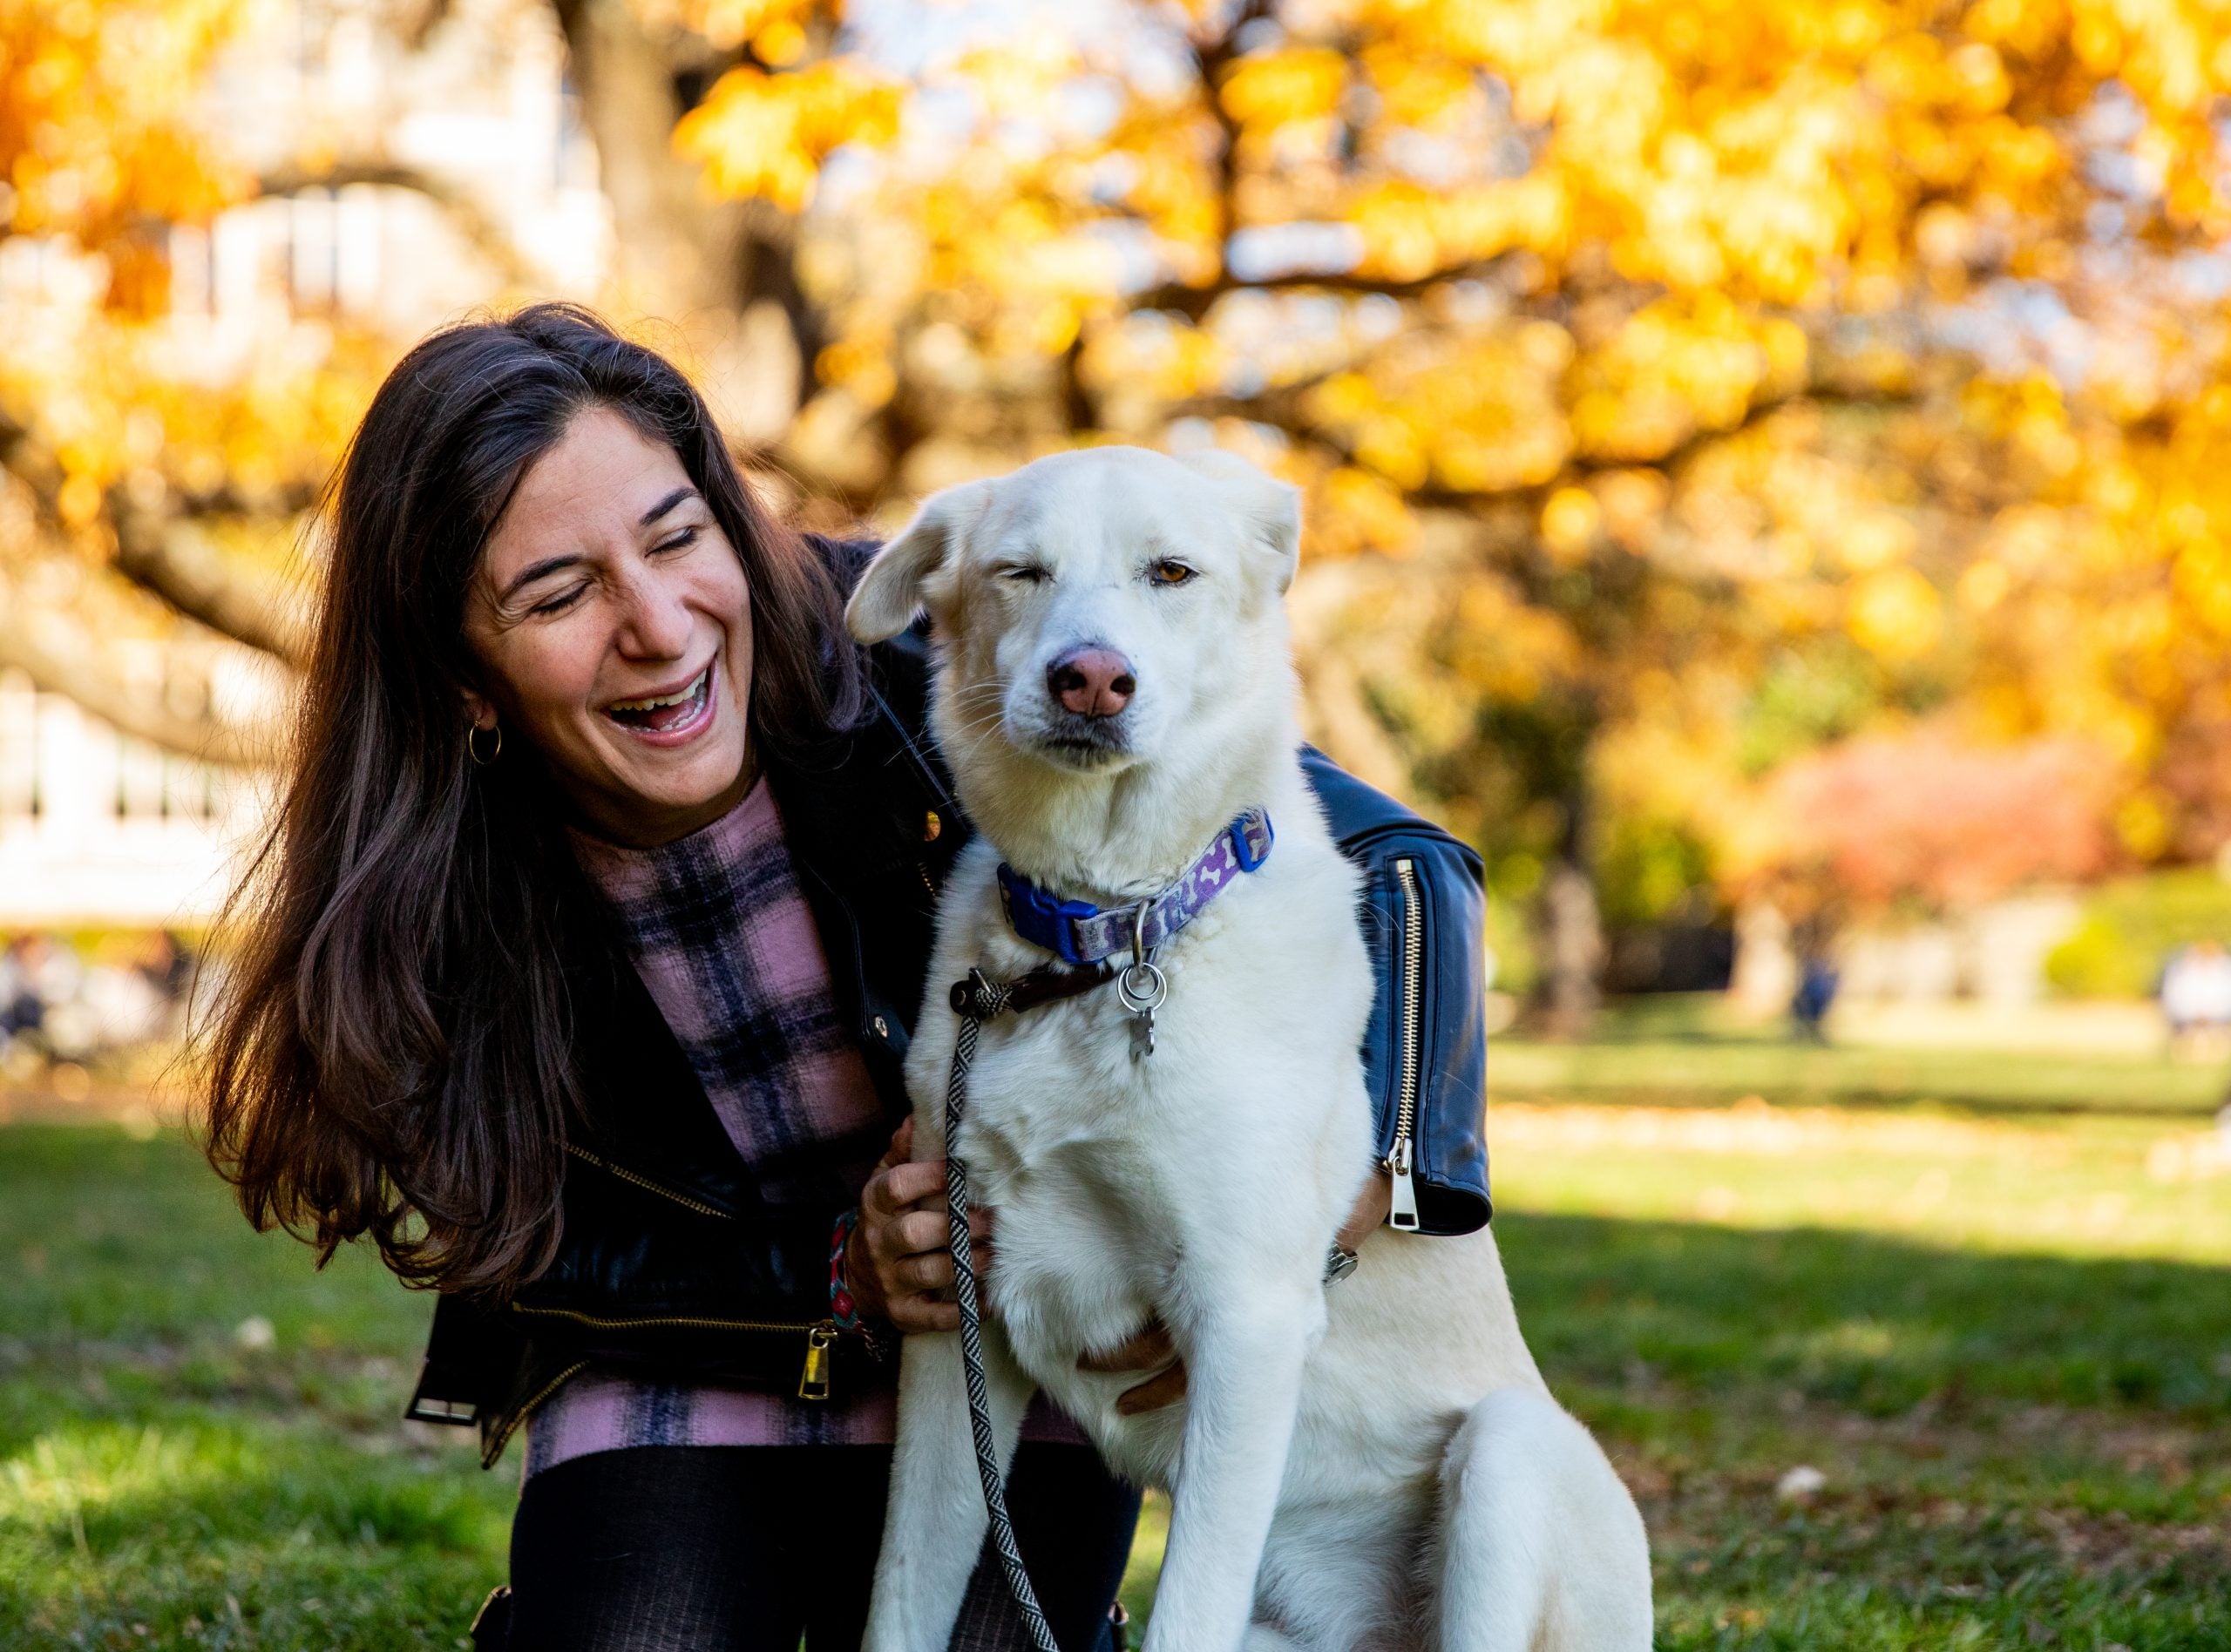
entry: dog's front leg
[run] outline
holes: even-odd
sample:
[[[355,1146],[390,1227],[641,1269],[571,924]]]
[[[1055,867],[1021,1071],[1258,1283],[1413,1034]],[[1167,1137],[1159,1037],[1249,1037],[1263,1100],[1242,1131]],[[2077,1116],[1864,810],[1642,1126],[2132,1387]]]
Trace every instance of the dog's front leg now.
[[[877,1569],[863,1652],[945,1652],[988,1525],[973,1446],[958,1332],[909,1335],[902,1344],[897,1438],[885,1530]],[[993,1432],[1003,1475],[1010,1463],[1033,1385],[1014,1363],[1003,1332],[987,1320],[982,1338]]]
[[[1280,1490],[1296,1418],[1304,1363],[1324,1324],[1322,1290],[1267,1290],[1260,1282],[1228,1279],[1200,1292],[1196,1312],[1180,1311],[1176,1326],[1188,1369],[1188,1410],[1172,1493],[1172,1520],[1144,1652],[1237,1652],[1250,1622],[1258,1572]]]

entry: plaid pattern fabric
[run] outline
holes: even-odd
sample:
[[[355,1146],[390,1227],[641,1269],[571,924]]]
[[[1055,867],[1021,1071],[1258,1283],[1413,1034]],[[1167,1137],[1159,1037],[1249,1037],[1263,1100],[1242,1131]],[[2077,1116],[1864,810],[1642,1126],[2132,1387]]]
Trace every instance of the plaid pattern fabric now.
[[[691,1064],[716,1114],[770,1203],[834,1203],[856,1196],[887,1141],[887,1130],[862,1057],[837,1013],[818,934],[791,865],[774,795],[763,778],[731,813],[688,836],[651,850],[631,850],[576,836],[576,853],[612,908],[637,972]]]
[[[688,837],[647,851],[626,849],[575,834],[575,853],[613,909],[633,965],[696,1073],[718,1118],[769,1202],[829,1205],[856,1200],[889,1139],[866,1064],[833,1006],[826,957],[788,855],[779,809],[763,777],[729,814]],[[809,1402],[772,1393],[653,1385],[593,1371],[569,1381],[529,1419],[526,1475],[593,1452],[653,1445],[733,1446],[892,1443],[895,1436],[895,1394]],[[1028,1438],[1082,1441],[1074,1423],[1037,1403],[1025,1428]]]

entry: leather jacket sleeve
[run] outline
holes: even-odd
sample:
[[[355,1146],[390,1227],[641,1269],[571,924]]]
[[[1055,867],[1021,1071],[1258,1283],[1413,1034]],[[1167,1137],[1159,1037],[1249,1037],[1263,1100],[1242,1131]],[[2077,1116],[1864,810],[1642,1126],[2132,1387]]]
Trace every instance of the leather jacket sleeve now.
[[[1362,1054],[1376,1118],[1376,1152],[1396,1181],[1393,1226],[1427,1235],[1456,1235],[1485,1226],[1492,1214],[1483,1126],[1486,1050],[1482,863],[1470,847],[1341,770],[1313,748],[1304,753],[1304,765],[1338,841],[1364,877],[1364,932],[1374,973],[1374,1000]]]

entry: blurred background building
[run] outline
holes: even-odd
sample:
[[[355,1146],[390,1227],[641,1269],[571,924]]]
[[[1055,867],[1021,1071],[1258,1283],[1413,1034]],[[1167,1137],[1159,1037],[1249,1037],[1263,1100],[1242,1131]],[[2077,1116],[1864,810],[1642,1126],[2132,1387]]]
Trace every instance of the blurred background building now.
[[[309,3],[267,5],[209,65],[200,105],[211,141],[264,180],[254,198],[161,229],[168,301],[138,341],[190,383],[236,383],[260,355],[324,356],[334,325],[364,329],[394,349],[521,279],[556,294],[596,294],[610,234],[593,152],[566,99],[563,39],[548,6],[487,2],[467,5],[414,49],[377,4]],[[0,930],[197,927],[214,917],[268,800],[252,775],[128,734],[62,692],[43,692],[20,667],[0,670]],[[112,669],[134,700],[211,708],[231,724],[275,717],[281,708],[273,676],[238,653],[150,636],[118,645]],[[15,236],[0,245],[0,287],[27,308],[68,301],[74,250],[44,238]]]

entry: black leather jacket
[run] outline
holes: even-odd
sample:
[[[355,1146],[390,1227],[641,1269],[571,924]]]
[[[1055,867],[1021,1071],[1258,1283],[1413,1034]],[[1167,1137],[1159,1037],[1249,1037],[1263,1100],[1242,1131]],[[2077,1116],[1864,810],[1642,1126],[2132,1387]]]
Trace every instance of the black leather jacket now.
[[[572,964],[577,1061],[587,1115],[570,1144],[561,1240],[552,1266],[501,1306],[444,1296],[410,1416],[480,1426],[485,1463],[492,1464],[521,1420],[574,1373],[593,1365],[685,1383],[707,1383],[820,1397],[892,1382],[897,1363],[860,1337],[837,1335],[829,1317],[829,1245],[837,1209],[766,1206],[649,995],[608,936],[585,931]],[[927,646],[919,632],[871,651],[872,716],[822,751],[768,765],[798,876],[823,938],[839,1013],[856,1029],[886,1114],[885,1135],[909,1111],[900,1068],[924,991],[935,894],[970,832],[926,731]],[[1311,751],[1303,761],[1339,843],[1366,873],[1365,928],[1379,984],[1364,1050],[1382,1159],[1410,1162],[1420,1233],[1473,1231],[1490,1217],[1482,1121],[1484,1074],[1482,865],[1472,850]]]

